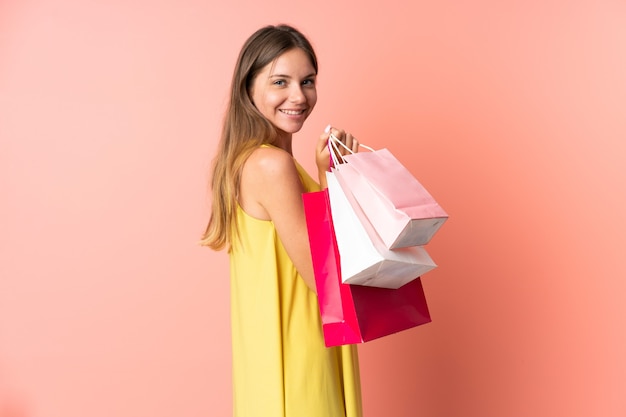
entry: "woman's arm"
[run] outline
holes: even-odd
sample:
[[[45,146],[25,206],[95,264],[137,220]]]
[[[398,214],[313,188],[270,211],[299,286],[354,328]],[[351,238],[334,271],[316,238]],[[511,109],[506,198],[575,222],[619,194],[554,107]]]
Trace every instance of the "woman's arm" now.
[[[302,198],[304,190],[292,156],[283,150],[271,147],[261,147],[253,152],[246,162],[243,169],[240,187],[240,204],[246,213],[256,218],[264,220],[271,220],[275,225],[278,235],[295,267],[309,288],[315,292],[315,283]]]
[[[246,162],[243,168],[240,187],[239,203],[246,213],[258,219],[271,220],[275,225],[278,235],[295,267],[309,288],[315,292],[315,283],[302,197],[304,190],[292,156],[284,150],[273,147],[261,147],[253,152]],[[326,172],[329,167],[329,154],[327,143],[331,130],[321,135],[316,148],[316,161],[321,187],[326,188]],[[356,153],[358,150],[358,141],[352,135],[334,127],[331,132]],[[342,148],[342,155],[350,152]]]

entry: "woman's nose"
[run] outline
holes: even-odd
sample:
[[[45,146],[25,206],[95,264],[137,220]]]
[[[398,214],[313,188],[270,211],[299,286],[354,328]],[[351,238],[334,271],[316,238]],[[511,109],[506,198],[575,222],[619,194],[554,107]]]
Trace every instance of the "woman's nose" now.
[[[297,86],[293,86],[290,92],[290,101],[296,103],[302,102],[306,100],[306,98],[303,91],[301,86],[299,85],[295,85]]]

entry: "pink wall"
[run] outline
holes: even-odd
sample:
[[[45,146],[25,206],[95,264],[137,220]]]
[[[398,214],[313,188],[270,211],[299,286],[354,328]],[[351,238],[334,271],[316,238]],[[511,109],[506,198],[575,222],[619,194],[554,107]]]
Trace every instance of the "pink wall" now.
[[[207,217],[206,181],[235,57],[243,40],[260,25],[285,21],[300,27],[316,45],[321,64],[318,108],[296,144],[296,155],[311,169],[310,149],[327,122],[350,129],[366,144],[389,148],[421,179],[452,217],[432,242],[429,251],[440,267],[423,278],[433,317],[431,324],[360,346],[366,416],[506,417],[589,416],[626,416],[626,321],[625,284],[626,132],[626,5],[618,1],[464,2],[386,1],[376,5],[322,0],[307,5],[278,2],[141,1],[3,0],[0,9],[0,417],[118,417],[225,416],[230,414],[230,361],[227,256],[195,245]]]

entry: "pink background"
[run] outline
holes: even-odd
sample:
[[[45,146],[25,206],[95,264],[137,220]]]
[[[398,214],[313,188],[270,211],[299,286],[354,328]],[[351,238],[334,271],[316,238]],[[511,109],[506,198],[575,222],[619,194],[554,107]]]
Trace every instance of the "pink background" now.
[[[227,256],[196,245],[208,216],[207,182],[235,57],[249,33],[267,23],[289,22],[311,36],[321,63],[318,107],[296,141],[295,155],[311,170],[314,140],[328,123],[351,130],[363,143],[389,149],[421,180],[451,216],[428,247],[439,268],[423,277],[433,323],[360,346],[365,416],[506,417],[620,417],[626,415],[626,268],[624,263],[626,191],[626,4],[622,1],[361,1],[300,3],[271,1],[1,0],[0,15],[0,417],[115,417],[228,416],[231,411],[230,347]]]

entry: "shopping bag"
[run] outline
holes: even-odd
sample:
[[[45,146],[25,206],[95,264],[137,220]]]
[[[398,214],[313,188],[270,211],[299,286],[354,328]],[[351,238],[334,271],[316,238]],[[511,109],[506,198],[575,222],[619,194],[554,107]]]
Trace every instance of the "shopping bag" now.
[[[448,215],[416,178],[396,159],[387,148],[368,152],[351,153],[342,157],[344,163],[336,164],[333,170],[344,190],[353,194],[364,215],[361,219],[364,222],[369,221],[388,248],[392,249],[405,247],[426,245],[447,219]],[[331,142],[337,146],[337,141],[331,138]]]
[[[363,285],[386,288],[399,288],[419,276],[423,275],[437,266],[424,248],[417,246],[388,250],[369,222],[362,222],[357,213],[362,210],[357,203],[353,201],[354,197],[349,193],[345,193],[337,181],[333,172],[327,172],[328,194],[337,245],[340,256],[342,283]]]
[[[326,347],[362,343],[399,332],[431,322],[430,316],[421,281],[418,277],[398,289],[391,289],[345,284],[341,282],[340,256],[336,243],[328,194],[328,190],[303,194],[305,212],[324,338]]]

